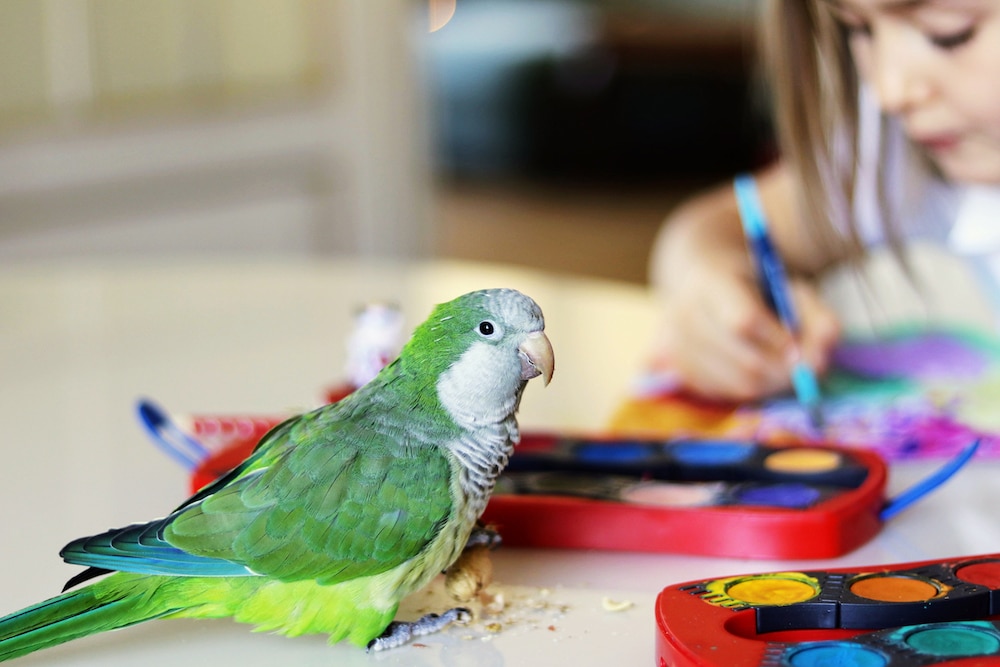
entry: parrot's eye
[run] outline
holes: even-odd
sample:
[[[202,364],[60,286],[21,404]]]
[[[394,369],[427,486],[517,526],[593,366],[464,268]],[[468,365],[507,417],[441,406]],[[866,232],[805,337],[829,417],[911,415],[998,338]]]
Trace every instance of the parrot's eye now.
[[[492,336],[495,331],[495,327],[493,323],[489,321],[484,321],[479,324],[478,329],[479,333],[484,336]]]

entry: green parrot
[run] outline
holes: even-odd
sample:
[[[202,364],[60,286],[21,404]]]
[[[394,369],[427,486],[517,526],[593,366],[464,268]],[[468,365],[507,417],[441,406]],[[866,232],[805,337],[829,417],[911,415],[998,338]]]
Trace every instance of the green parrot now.
[[[62,594],[0,619],[0,662],[80,637],[157,618],[230,618],[289,636],[325,632],[332,643],[344,640],[380,651],[470,617],[467,609],[455,608],[407,623],[393,621],[400,600],[428,583],[457,559],[474,532],[496,482],[519,438],[515,414],[527,381],[541,375],[548,384],[555,365],[541,310],[533,300],[512,288],[475,291],[436,307],[426,321],[417,327],[398,357],[366,385],[339,402],[287,420],[270,431],[243,463],[187,500],[165,518],[75,540],[60,552],[65,561],[89,567],[68,582]]]

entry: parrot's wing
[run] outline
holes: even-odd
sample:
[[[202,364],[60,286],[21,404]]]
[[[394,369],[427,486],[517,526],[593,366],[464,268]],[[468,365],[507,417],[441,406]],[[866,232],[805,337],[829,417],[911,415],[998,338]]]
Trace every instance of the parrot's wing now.
[[[201,492],[165,520],[127,528],[73,543],[62,554],[67,561],[106,569],[195,576],[231,576],[261,574],[285,580],[314,579],[327,583],[383,572],[415,556],[433,540],[453,511],[449,463],[437,447],[400,445],[396,438],[405,437],[406,428],[393,429],[393,436],[357,426],[359,420],[330,418],[338,413],[318,411],[286,423],[224,485]]]

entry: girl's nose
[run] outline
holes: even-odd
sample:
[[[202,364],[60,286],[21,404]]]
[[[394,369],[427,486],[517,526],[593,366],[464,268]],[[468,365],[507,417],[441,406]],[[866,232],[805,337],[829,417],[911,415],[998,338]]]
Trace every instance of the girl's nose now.
[[[883,29],[874,39],[872,70],[872,83],[882,109],[886,114],[905,114],[929,99],[932,91],[932,83],[930,73],[921,55],[920,37],[903,28],[896,26],[890,26]]]

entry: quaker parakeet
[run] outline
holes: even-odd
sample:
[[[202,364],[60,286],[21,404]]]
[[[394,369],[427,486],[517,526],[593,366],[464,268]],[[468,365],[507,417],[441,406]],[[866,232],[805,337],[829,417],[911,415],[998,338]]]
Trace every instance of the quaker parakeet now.
[[[228,617],[289,636],[318,632],[376,650],[393,647],[469,615],[460,607],[410,623],[392,622],[401,599],[424,586],[460,556],[519,437],[515,415],[526,381],[540,375],[549,382],[555,365],[541,310],[532,299],[510,288],[472,292],[440,306],[414,332],[398,357],[370,382],[341,401],[285,421],[270,431],[242,464],[183,503],[167,517],[73,541],[60,552],[65,561],[90,568],[70,580],[67,588],[101,575],[107,576],[0,619],[0,661],[77,638],[155,618]]]

